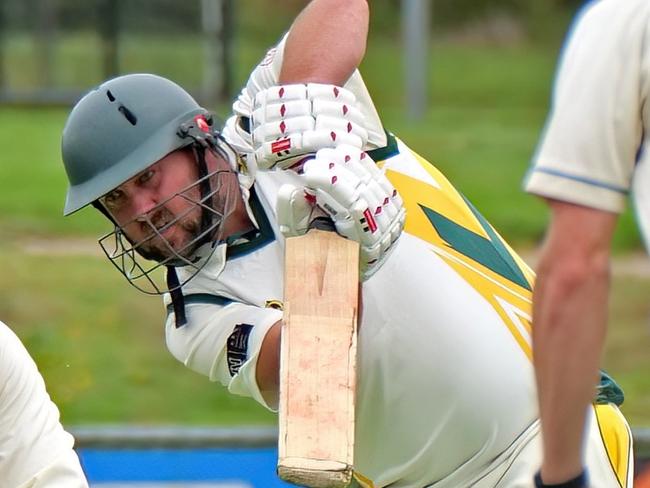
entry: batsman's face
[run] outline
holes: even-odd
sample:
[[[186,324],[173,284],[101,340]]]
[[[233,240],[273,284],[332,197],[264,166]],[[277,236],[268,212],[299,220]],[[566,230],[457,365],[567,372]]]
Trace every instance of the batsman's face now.
[[[150,260],[162,261],[175,253],[183,255],[193,250],[191,244],[198,236],[201,226],[201,208],[196,204],[201,200],[199,187],[195,184],[198,178],[198,172],[193,153],[186,148],[171,153],[101,198],[101,202],[139,252]]]

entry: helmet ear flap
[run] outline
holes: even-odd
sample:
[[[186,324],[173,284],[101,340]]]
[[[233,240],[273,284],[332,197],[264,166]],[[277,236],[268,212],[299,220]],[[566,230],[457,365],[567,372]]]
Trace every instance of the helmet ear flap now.
[[[177,135],[183,139],[188,138],[197,144],[205,148],[217,148],[220,132],[214,125],[214,116],[207,112],[196,115],[189,121],[181,123],[177,131]]]
[[[221,122],[216,120],[214,115],[206,111],[205,113],[194,115],[191,119],[180,124],[177,131],[177,135],[181,138],[191,140],[191,144],[195,149],[195,158],[197,149],[208,150],[227,161],[233,170],[239,170],[239,157],[236,151],[226,140],[223,136],[221,129],[222,125]]]

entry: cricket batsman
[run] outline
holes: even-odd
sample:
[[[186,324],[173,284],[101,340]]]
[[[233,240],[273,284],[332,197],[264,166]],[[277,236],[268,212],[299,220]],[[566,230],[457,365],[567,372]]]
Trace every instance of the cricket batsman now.
[[[542,453],[530,340],[533,273],[470,202],[437,169],[384,127],[357,67],[365,52],[369,11],[366,0],[312,0],[298,16],[289,31],[252,72],[223,128],[179,86],[155,75],[131,74],[108,80],[81,99],[70,114],[63,133],[62,154],[70,184],[65,205],[66,215],[93,204],[115,227],[100,243],[115,266],[138,288],[163,295],[167,311],[166,336],[169,351],[186,366],[227,387],[232,394],[250,396],[271,410],[276,409],[283,298],[284,238],[304,233],[315,216],[329,217],[340,235],[360,242],[361,300],[358,346],[355,466],[357,483],[369,488],[531,487]],[[632,463],[630,431],[617,406],[623,397],[616,384],[604,377],[589,417],[586,457],[592,488],[631,486]]]

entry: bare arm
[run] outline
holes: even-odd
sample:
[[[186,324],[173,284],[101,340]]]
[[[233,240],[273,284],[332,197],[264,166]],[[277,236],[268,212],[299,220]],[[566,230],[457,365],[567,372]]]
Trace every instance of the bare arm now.
[[[291,27],[285,46],[283,62],[279,82],[285,84],[315,82],[343,85],[359,65],[365,52],[369,17],[367,0],[313,0],[298,16]],[[277,322],[270,330],[263,341],[256,368],[256,379],[261,392],[268,405],[277,405],[279,382],[281,323]]]
[[[277,321],[267,333],[262,343],[256,366],[256,380],[261,394],[268,405],[274,408],[277,407],[279,395],[279,379],[280,357],[281,321]]]
[[[541,472],[544,482],[550,484],[563,482],[578,475],[582,469],[583,433],[588,405],[593,401],[607,324],[609,281],[609,261],[611,240],[617,218],[616,214],[559,201],[549,200],[552,213],[552,219],[538,268],[538,276],[533,297],[533,348],[544,443],[544,459]]]
[[[366,0],[313,0],[296,19],[290,30],[285,46],[283,63],[279,81],[283,84],[314,82],[343,85],[358,66],[365,54],[369,17],[369,8]]]

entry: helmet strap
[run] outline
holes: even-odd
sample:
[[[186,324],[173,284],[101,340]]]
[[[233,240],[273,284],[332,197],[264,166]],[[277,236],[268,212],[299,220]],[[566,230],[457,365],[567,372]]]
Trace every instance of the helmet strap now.
[[[167,281],[167,285],[170,291],[171,299],[175,317],[175,327],[177,328],[181,327],[187,323],[185,308],[185,300],[181,288],[178,276],[176,270],[173,266],[167,266],[167,273],[166,277]]]

